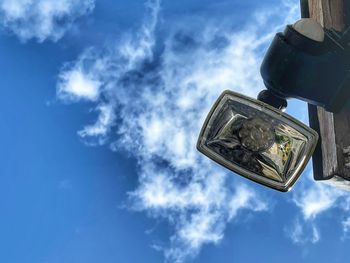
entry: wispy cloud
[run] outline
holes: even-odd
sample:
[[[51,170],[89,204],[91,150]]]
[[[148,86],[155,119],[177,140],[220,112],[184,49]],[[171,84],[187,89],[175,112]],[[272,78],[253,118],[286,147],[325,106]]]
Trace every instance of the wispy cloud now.
[[[317,221],[319,217],[328,212],[338,209],[345,215],[348,214],[350,208],[349,203],[350,200],[347,192],[338,189],[320,182],[316,183],[312,180],[312,174],[309,174],[308,179],[304,181],[305,182],[295,189],[292,200],[300,210],[300,215],[296,215],[294,222],[290,227],[286,227],[286,234],[295,244],[317,243],[321,238],[322,231],[318,227]],[[348,220],[341,216],[337,223],[342,224],[344,233],[346,234],[348,230]]]
[[[350,225],[350,216],[348,217],[344,220],[342,221],[343,233],[343,240],[347,238],[349,238]]]
[[[40,42],[49,39],[56,41],[62,37],[76,19],[91,12],[94,7],[94,0],[0,0],[0,23],[2,27],[18,36],[23,41],[34,39]]]
[[[346,194],[342,191],[337,189],[321,183],[314,183],[308,187],[308,189],[299,190],[295,191],[293,199],[295,203],[301,210],[304,220],[313,220],[319,215],[333,207],[334,207],[339,198]]]
[[[294,244],[303,245],[307,243],[311,243],[313,244],[317,243],[320,239],[320,232],[316,225],[312,222],[305,223],[299,218],[295,218],[294,222],[289,226],[285,226],[285,231],[287,235],[291,240]]]
[[[286,23],[285,17],[294,18],[297,10],[294,6],[273,12],[259,12],[250,18],[251,22],[244,25],[241,31],[233,31],[227,27],[202,26],[202,31],[194,30],[188,26],[177,25],[167,29],[166,41],[158,44],[155,35],[160,8],[160,1],[154,0],[146,3],[148,14],[140,31],[126,36],[119,42],[107,49],[100,51],[90,49],[86,51],[74,62],[65,64],[60,74],[57,89],[58,97],[67,102],[86,101],[94,103],[100,114],[95,124],[83,128],[78,134],[91,142],[95,139],[97,144],[108,143],[112,150],[126,150],[138,159],[139,186],[129,196],[133,209],[147,212],[150,216],[167,220],[174,228],[169,246],[155,248],[163,250],[169,262],[182,262],[198,253],[203,245],[209,243],[218,243],[223,238],[226,225],[240,215],[239,211],[258,212],[268,210],[268,206],[256,192],[247,186],[240,184],[223,170],[199,154],[195,147],[198,134],[206,114],[218,95],[225,89],[230,89],[253,96],[264,87],[258,73],[263,52],[277,28]]]

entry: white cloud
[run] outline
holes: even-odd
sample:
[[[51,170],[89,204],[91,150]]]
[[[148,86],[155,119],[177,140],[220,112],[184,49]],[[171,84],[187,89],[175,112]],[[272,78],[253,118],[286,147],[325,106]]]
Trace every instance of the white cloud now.
[[[288,229],[288,226],[285,230],[288,236],[289,236],[293,243],[301,245],[303,245],[306,243],[310,243],[314,244],[318,242],[320,239],[320,233],[317,227],[312,223],[306,224],[299,219],[296,219],[294,223]]]
[[[343,231],[344,233],[348,233],[350,229],[350,217],[347,218],[347,219],[342,222],[343,227]]]
[[[339,198],[344,196],[345,192],[342,191],[330,186],[320,183],[313,183],[308,189],[304,189],[301,191],[295,191],[295,196],[294,194],[293,200],[298,207],[300,208],[302,213],[305,220],[311,220],[316,218],[317,216],[335,206]]]
[[[84,52],[76,62],[65,65],[60,75],[57,88],[59,97],[65,101],[71,102],[83,99],[95,102],[98,108],[109,107],[107,113],[102,111],[95,125],[87,127],[78,134],[85,138],[96,138],[99,143],[108,143],[113,150],[126,150],[137,158],[139,169],[139,187],[129,194],[132,208],[141,211],[145,211],[152,217],[165,219],[172,225],[174,230],[170,240],[170,246],[161,248],[170,262],[182,262],[198,253],[203,245],[209,243],[218,243],[223,238],[226,224],[239,217],[239,211],[259,212],[267,210],[268,206],[255,191],[248,187],[237,183],[234,178],[197,152],[196,147],[197,136],[206,114],[213,103],[222,91],[228,89],[255,96],[263,87],[259,72],[259,67],[263,53],[277,27],[286,23],[285,17],[294,17],[295,7],[270,13],[263,12],[251,17],[250,23],[242,27],[242,31],[234,32],[226,27],[220,28],[208,27],[194,34],[188,26],[179,25],[167,29],[168,34],[160,55],[153,52],[159,48],[154,33],[157,23],[160,4],[157,0],[147,2],[148,17],[139,31],[127,36],[110,49],[101,51],[91,50]],[[69,76],[82,73],[81,79],[98,84],[94,85],[87,84],[77,85]],[[158,251],[161,246],[155,245]]]
[[[21,40],[25,41],[31,39],[35,39],[41,42],[47,39],[50,39],[56,41],[62,37],[76,19],[90,13],[94,7],[94,0],[0,0],[0,24],[6,29],[17,35]]]
[[[94,79],[86,74],[80,69],[76,69],[75,71],[71,71],[65,72],[60,76],[62,85],[59,85],[58,90],[57,88],[58,96],[62,99],[67,100],[71,99],[72,100],[77,100],[81,99],[93,101],[97,100],[99,96],[99,89],[100,85],[99,81]]]
[[[85,126],[83,130],[79,131],[78,133],[82,138],[89,137],[99,137],[101,143],[103,143],[105,137],[109,131],[111,126],[113,125],[115,118],[114,108],[110,105],[108,104],[102,105],[104,104],[100,104],[97,108],[97,111],[99,111],[99,117],[97,121],[93,124],[91,125]]]
[[[313,181],[311,173],[305,181],[294,190],[292,200],[300,210],[300,215],[296,215],[294,223],[290,227],[286,227],[285,231],[288,237],[296,244],[317,243],[320,239],[321,232],[318,228],[317,220],[324,214],[331,211],[340,210],[344,215],[348,214],[350,208],[349,205],[350,198],[349,200],[348,192],[340,190],[336,188],[320,182]],[[344,235],[347,233],[350,220],[343,220],[344,216],[340,216],[338,223],[341,223],[343,227]]]

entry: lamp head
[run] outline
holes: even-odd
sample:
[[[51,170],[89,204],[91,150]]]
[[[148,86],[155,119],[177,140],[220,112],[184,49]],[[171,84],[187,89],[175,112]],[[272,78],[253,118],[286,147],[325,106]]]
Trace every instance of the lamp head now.
[[[315,148],[318,138],[317,133],[299,121],[267,104],[257,100],[229,91],[225,91],[219,98],[211,110],[205,122],[199,137],[197,145],[198,150],[210,158],[234,172],[254,181],[280,191],[288,191],[299,177],[311,156]]]
[[[211,110],[202,128],[197,145],[198,150],[210,158],[234,172],[254,181],[280,191],[289,191],[302,172],[313,153],[318,140],[318,134],[310,128],[282,111],[287,107],[287,98],[298,98],[311,104],[323,107],[327,110],[335,112],[340,110],[350,98],[350,28],[343,33],[330,29],[323,29],[321,25],[311,19],[301,19],[292,25],[288,25],[283,32],[276,34],[263,60],[260,71],[267,89],[260,93],[257,100],[226,90],[219,98]]]

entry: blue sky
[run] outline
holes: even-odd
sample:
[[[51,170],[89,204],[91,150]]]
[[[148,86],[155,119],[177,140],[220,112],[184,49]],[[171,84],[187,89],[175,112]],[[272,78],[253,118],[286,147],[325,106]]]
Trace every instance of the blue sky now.
[[[181,0],[177,1],[137,0],[130,1],[84,0],[0,0],[0,84],[1,142],[0,159],[0,263],[37,263],[196,262],[200,263],[221,262],[303,262],[348,262],[346,252],[349,245],[350,215],[349,197],[346,193],[313,181],[309,166],[291,192],[284,194],[267,189],[226,171],[197,152],[195,146],[200,127],[211,105],[223,90],[228,88],[254,97],[263,87],[259,72],[260,61],[273,35],[285,25],[299,19],[298,1]],[[306,104],[292,100],[287,112],[307,123]]]

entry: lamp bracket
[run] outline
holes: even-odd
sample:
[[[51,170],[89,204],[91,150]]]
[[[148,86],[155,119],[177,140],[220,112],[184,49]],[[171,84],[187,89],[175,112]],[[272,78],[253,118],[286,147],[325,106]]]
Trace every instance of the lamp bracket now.
[[[283,32],[277,33],[272,42],[268,50],[262,63],[260,71],[266,87],[268,91],[268,96],[259,95],[257,98],[278,108],[283,109],[284,101],[289,98],[297,98],[307,102],[310,104],[320,106],[331,112],[339,112],[350,99],[350,27],[342,33],[333,29],[324,29],[324,41],[321,42],[311,39],[295,30],[292,25],[288,25]]]

